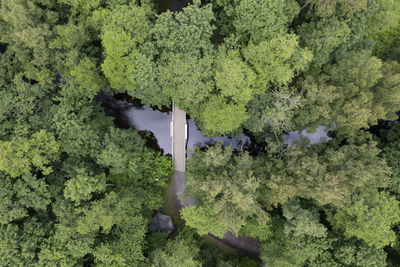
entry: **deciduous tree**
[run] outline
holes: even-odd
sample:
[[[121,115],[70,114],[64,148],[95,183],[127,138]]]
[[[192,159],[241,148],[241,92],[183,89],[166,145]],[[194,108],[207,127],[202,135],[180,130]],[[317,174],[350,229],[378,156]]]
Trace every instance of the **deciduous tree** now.
[[[380,248],[391,245],[395,242],[396,237],[395,233],[391,228],[395,225],[400,222],[400,215],[399,202],[392,196],[384,192],[379,192],[375,191],[370,192],[366,191],[355,195],[352,198],[352,203],[349,205],[337,210],[331,219],[333,226],[343,230],[346,237],[356,237],[365,241],[368,245]]]
[[[201,152],[197,147],[188,161],[186,174],[187,180],[187,186],[185,190],[185,196],[190,196],[194,197],[197,207],[189,207],[185,208],[182,214],[188,225],[195,228],[200,228],[200,232],[205,231],[204,226],[215,223],[215,227],[212,227],[209,232],[222,238],[225,231],[231,231],[237,236],[241,227],[246,224],[246,220],[255,217],[260,224],[266,223],[268,216],[257,201],[256,193],[259,186],[259,182],[252,172],[252,159],[248,153],[244,152],[234,155],[231,147],[222,148],[221,144],[217,144],[216,146],[208,148],[206,152]],[[199,214],[194,217],[189,216],[194,215],[193,211]],[[218,231],[211,231],[218,227]]]

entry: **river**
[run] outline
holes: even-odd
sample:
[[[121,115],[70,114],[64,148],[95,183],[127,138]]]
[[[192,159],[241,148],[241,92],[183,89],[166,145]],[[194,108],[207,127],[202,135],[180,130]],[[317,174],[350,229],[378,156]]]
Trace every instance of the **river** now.
[[[96,99],[101,102],[107,114],[113,116],[118,127],[125,128],[134,128],[143,132],[149,132],[156,138],[158,148],[165,154],[172,154],[172,140],[170,135],[171,127],[172,112],[167,110],[162,111],[141,105],[139,101],[131,101],[124,99],[125,95],[121,95],[114,97],[108,96],[103,94],[99,94]],[[208,137],[204,136],[195,123],[194,119],[187,119],[188,129],[188,136],[187,147],[189,157],[190,153],[194,146],[199,146],[212,145],[217,142],[221,142],[225,145],[230,145],[237,149],[241,148],[245,148],[251,145],[250,137],[242,133],[239,139],[226,136]]]
[[[101,103],[107,114],[114,117],[115,125],[121,128],[134,128],[140,131],[141,135],[147,137],[147,145],[154,149],[161,151],[165,154],[172,154],[171,122],[172,118],[172,113],[170,109],[166,108],[159,110],[151,108],[141,104],[140,101],[131,99],[125,94],[110,96],[99,94],[95,99]],[[236,138],[226,136],[210,137],[205,137],[196,125],[194,119],[187,119],[188,128],[187,153],[188,158],[194,146],[203,146],[222,141],[225,146],[230,145],[237,149],[242,148],[246,150],[253,149],[258,150],[257,145],[251,142],[251,138],[244,134]],[[252,257],[258,257],[259,253],[259,243],[255,239],[244,237],[236,237],[228,232],[222,240],[211,235],[204,236],[205,239],[215,244],[226,251],[227,247],[234,248]],[[164,210],[175,219],[180,218],[179,210],[182,206],[181,202],[175,197],[184,191],[185,185],[183,176],[182,182],[178,185],[171,185],[166,193]],[[288,146],[301,139],[308,139],[310,145],[316,143],[326,141],[330,139],[327,134],[324,126],[319,126],[314,133],[309,133],[305,130],[301,131],[293,131],[288,133],[285,138]]]
[[[99,94],[96,99],[101,102],[107,114],[114,117],[116,125],[121,128],[134,128],[142,132],[148,132],[155,137],[151,146],[160,150],[165,154],[172,154],[172,140],[170,135],[171,127],[172,112],[167,109],[162,111],[142,105],[139,101],[126,99],[126,95],[108,96],[103,94]],[[225,145],[230,145],[237,149],[242,148],[246,150],[256,145],[248,135],[241,134],[240,138],[235,138],[227,136],[205,137],[198,128],[193,119],[187,119],[188,129],[188,139],[187,144],[188,156],[190,156],[190,151],[192,151],[194,146],[202,146],[215,144],[217,142],[221,142]],[[327,133],[327,128],[324,126],[318,126],[315,132],[310,133],[305,129],[301,131],[292,131],[284,136],[285,143],[289,146],[302,139],[307,139],[310,145],[331,140]]]

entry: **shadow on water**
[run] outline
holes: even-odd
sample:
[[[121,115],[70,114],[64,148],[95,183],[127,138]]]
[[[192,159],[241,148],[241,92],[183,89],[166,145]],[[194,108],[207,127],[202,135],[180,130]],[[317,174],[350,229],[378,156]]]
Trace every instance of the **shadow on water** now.
[[[131,111],[133,110],[137,111],[135,115],[139,118],[150,123],[152,122],[145,116],[141,116],[140,111],[152,111],[152,109],[148,108],[142,104],[139,100],[131,98],[128,94],[118,94],[114,96],[109,96],[101,93],[96,96],[96,101],[100,103],[104,110],[106,114],[114,118],[114,122],[115,126],[119,128],[124,129],[134,128],[138,130],[140,135],[146,142],[146,146],[156,151],[160,151],[164,154],[170,153],[170,151],[165,151],[165,145],[159,144],[157,136],[154,132],[149,129],[145,127],[139,127],[143,125],[135,125],[135,121],[129,116]]]
[[[126,94],[118,94],[114,96],[108,96],[104,94],[100,94],[96,96],[96,101],[100,101],[107,115],[114,117],[114,122],[117,127],[125,129],[132,128],[139,130],[141,136],[145,138],[147,142],[147,146],[158,151],[163,151],[164,154],[172,154],[171,124],[172,114],[170,107],[164,107],[160,109],[143,105],[140,100],[134,99]],[[190,156],[190,151],[192,151],[194,146],[204,147],[214,145],[218,142],[222,142],[225,146],[229,145],[237,149],[251,150],[255,148],[257,144],[253,143],[251,137],[243,133],[237,138],[227,136],[207,137],[203,135],[196,125],[194,119],[187,119],[188,129],[188,140],[187,144],[188,156]]]

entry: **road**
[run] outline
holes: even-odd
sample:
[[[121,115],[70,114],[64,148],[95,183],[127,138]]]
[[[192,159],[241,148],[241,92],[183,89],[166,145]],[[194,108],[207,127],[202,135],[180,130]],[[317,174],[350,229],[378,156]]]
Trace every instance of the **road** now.
[[[186,152],[187,134],[186,117],[186,113],[178,108],[173,103],[173,116],[172,114],[173,129],[172,133],[173,157],[174,175],[173,188],[177,199],[175,206],[181,208],[185,205],[193,205],[194,203],[193,199],[187,198],[185,203],[181,203],[178,198],[184,192],[185,188]]]

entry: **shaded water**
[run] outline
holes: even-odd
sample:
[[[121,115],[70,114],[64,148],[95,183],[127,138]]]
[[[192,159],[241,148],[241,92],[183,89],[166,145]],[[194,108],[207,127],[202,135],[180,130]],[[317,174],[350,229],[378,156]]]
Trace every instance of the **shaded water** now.
[[[145,132],[150,133],[151,138],[149,142],[151,147],[155,147],[163,150],[164,154],[172,154],[172,139],[170,134],[171,128],[172,112],[167,110],[162,112],[158,110],[143,105],[139,102],[131,99],[128,101],[124,95],[113,97],[102,94],[99,94],[96,98],[97,101],[101,102],[107,114],[114,117],[116,125],[121,128],[133,128],[137,129],[143,133]],[[230,145],[236,148],[248,148],[253,145],[249,136],[241,134],[240,138],[232,138],[227,136],[211,137],[205,137],[197,127],[193,119],[187,119],[188,131],[187,149],[189,152],[188,156],[195,146],[199,146],[212,145],[219,141],[226,145]],[[306,130],[300,131],[291,131],[285,136],[287,146],[291,146],[295,141],[308,138],[310,145],[317,143],[330,141],[330,138],[327,133],[327,128],[324,126],[319,126],[314,133],[310,133]]]
[[[158,145],[164,152],[164,154],[172,154],[172,140],[170,136],[170,125],[172,117],[172,112],[167,113],[163,113],[145,106],[141,108],[131,106],[122,113],[122,114],[130,124],[132,127],[142,131],[148,131],[152,132],[155,138],[157,139]]]
[[[164,154],[172,154],[172,148],[171,127],[172,113],[169,111],[162,112],[137,103],[116,97],[112,97],[99,94],[96,99],[101,102],[107,114],[114,116],[117,127],[130,128],[135,128],[142,132],[152,133],[153,139],[160,149],[164,151]],[[195,124],[193,119],[187,120],[188,130],[188,137],[187,148],[190,157],[190,152],[195,145],[200,146],[207,144],[213,144],[218,141],[222,142],[226,145],[230,145],[236,148],[244,147],[249,148],[257,144],[252,144],[249,136],[243,134],[238,138],[230,138],[226,136],[212,138],[203,136],[201,132]],[[182,206],[177,196],[184,192],[185,184],[185,177],[184,173],[175,171],[173,181],[166,191],[163,212],[171,216],[178,225],[183,223],[179,212]],[[246,255],[257,258],[259,254],[260,249],[258,240],[246,237],[236,237],[228,232],[223,239],[219,239],[210,235],[206,235],[205,239],[210,241],[225,249],[228,247],[242,252]],[[289,146],[297,139],[304,138],[310,138],[310,143],[314,143],[328,138],[324,127],[318,127],[314,134],[310,134],[305,131],[299,132],[290,132],[286,138]]]
[[[100,94],[95,98],[101,102],[107,114],[111,115],[115,118],[115,122],[118,127],[124,128],[128,128],[132,127],[141,131],[151,132],[157,141],[158,147],[164,151],[164,154],[172,154],[172,139],[170,134],[171,128],[172,112],[168,111],[163,112],[151,108],[141,104]],[[250,144],[250,137],[243,134],[242,133],[241,138],[231,138],[227,136],[213,137],[207,137],[203,136],[201,131],[197,127],[193,119],[187,119],[188,131],[187,150],[191,151],[195,145],[198,146],[210,145],[214,144],[218,141],[222,142],[226,145],[230,145],[236,148],[240,148]]]
[[[289,146],[291,146],[295,141],[303,139],[308,139],[310,145],[323,142],[326,142],[332,139],[328,136],[327,127],[325,126],[318,126],[315,131],[314,133],[310,133],[305,129],[300,132],[298,131],[293,131],[289,132],[285,139],[287,139],[285,143]]]

